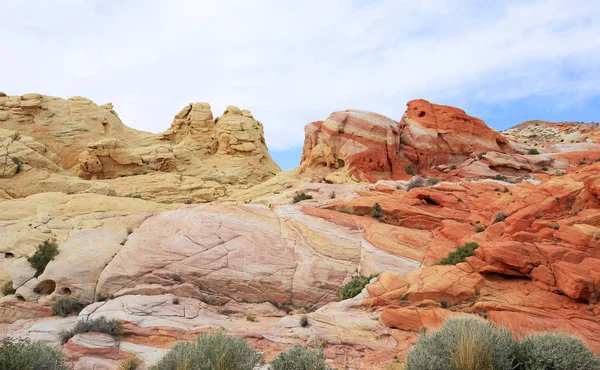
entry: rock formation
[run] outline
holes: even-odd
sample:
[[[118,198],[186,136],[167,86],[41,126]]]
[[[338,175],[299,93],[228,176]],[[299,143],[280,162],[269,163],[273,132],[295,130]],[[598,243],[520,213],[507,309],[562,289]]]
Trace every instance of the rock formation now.
[[[509,328],[516,336],[558,330],[578,337],[600,354],[600,274],[600,144],[596,143],[597,126],[548,126],[542,129],[562,136],[542,136],[532,141],[533,124],[519,126],[506,138],[458,108],[435,105],[422,100],[411,101],[399,123],[377,114],[352,110],[334,113],[325,121],[308,124],[301,167],[281,174],[268,155],[261,125],[248,111],[229,106],[222,116],[214,119],[207,103],[190,104],[177,114],[170,128],[160,135],[141,133],[123,126],[110,105],[98,107],[82,98],[65,100],[30,94],[20,97],[0,97],[0,233],[0,284],[16,291],[0,298],[0,336],[23,336],[58,344],[60,332],[87,318],[105,317],[122,321],[126,333],[120,342],[102,333],[78,333],[60,348],[75,369],[99,368],[116,369],[128,354],[138,354],[146,366],[155,363],[177,340],[193,340],[198,334],[220,330],[244,337],[270,361],[279,352],[297,344],[323,348],[330,365],[339,368],[379,369],[396,357],[402,360],[423,329],[436,330],[449,316],[477,316]],[[27,261],[40,242],[54,239],[60,251],[39,276]],[[68,296],[87,306],[75,317],[52,317],[51,303]],[[368,276],[379,274],[354,298],[339,301],[339,289],[355,275]],[[437,263],[464,243],[478,243],[473,255],[451,266]],[[204,202],[218,199],[222,204],[185,205],[172,202]],[[586,139],[561,142],[564,135]],[[305,315],[310,324],[302,326],[299,319]]]
[[[341,170],[353,180],[375,182],[381,179],[405,179],[410,177],[410,173],[420,169],[427,170],[439,165],[457,165],[469,157],[478,153],[491,151],[511,154],[513,150],[507,139],[489,127],[479,119],[468,115],[458,108],[433,104],[425,100],[412,100],[407,105],[407,109],[399,123],[379,114],[352,110],[334,113],[325,121],[313,122],[305,127],[306,137],[300,171],[315,170],[329,176],[329,181],[337,181],[336,177],[327,173],[332,170]]]
[[[122,196],[139,196],[163,202],[201,202],[212,201],[225,195],[228,189],[254,185],[274,176],[280,170],[270,157],[265,143],[262,124],[254,119],[249,111],[230,106],[220,119],[215,120],[207,103],[189,104],[176,115],[171,126],[166,132],[157,135],[130,129],[122,123],[110,103],[100,106],[85,98],[75,97],[67,100],[36,94],[26,94],[22,96],[0,96],[0,141],[5,152],[0,152],[0,181],[6,197],[18,198],[45,191],[65,190],[69,193],[91,192]]]

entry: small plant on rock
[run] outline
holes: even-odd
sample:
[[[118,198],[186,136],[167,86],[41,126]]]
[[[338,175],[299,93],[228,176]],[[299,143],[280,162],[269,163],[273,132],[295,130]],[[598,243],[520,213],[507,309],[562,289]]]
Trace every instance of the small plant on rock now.
[[[423,178],[419,176],[415,176],[408,182],[407,187],[407,191],[408,191],[414,188],[421,188],[425,186],[425,183]]]
[[[347,299],[352,298],[359,294],[369,282],[372,279],[377,276],[377,274],[373,274],[367,277],[361,276],[357,276],[353,277],[351,281],[343,287],[340,291],[340,299],[344,300]]]
[[[429,186],[433,186],[439,183],[440,182],[439,178],[435,177],[431,177],[426,180],[426,185]]]
[[[331,199],[335,199],[336,198],[336,194],[335,191],[333,191],[329,194],[329,198]]]
[[[70,295],[66,295],[61,297],[52,304],[52,311],[54,315],[65,317],[73,313],[78,313],[86,306]]]
[[[480,233],[484,231],[485,229],[485,227],[481,225],[477,225],[475,228],[475,232],[478,233]]]
[[[414,164],[411,164],[405,167],[405,172],[410,175],[414,176],[417,173],[416,168]]]
[[[528,150],[528,154],[532,155],[536,155],[540,154],[540,153],[537,148],[532,148]]]
[[[10,281],[7,281],[0,286],[0,293],[5,296],[10,295],[15,293],[15,291],[13,287],[13,282],[9,280]]]
[[[503,211],[500,211],[496,213],[494,219],[495,222],[501,222],[505,220],[506,220],[507,216],[506,215]]]
[[[104,317],[100,317],[95,319],[79,320],[72,330],[61,332],[60,336],[63,344],[76,335],[82,333],[96,332],[108,334],[117,340],[120,340],[123,335],[123,326],[118,319],[109,320]]]
[[[297,345],[287,351],[280,353],[271,363],[268,370],[334,370],[325,364],[326,358],[322,350],[318,349],[310,350],[301,346]]]
[[[300,318],[299,323],[301,327],[308,327],[309,325],[309,319],[307,315],[302,315]]]
[[[135,354],[132,354],[128,356],[123,360],[122,360],[119,366],[118,370],[136,370],[141,363],[142,362],[139,357]]]
[[[31,256],[28,257],[27,260],[32,267],[36,270],[36,277],[42,274],[46,267],[49,262],[55,258],[59,253],[58,247],[56,243],[52,241],[46,240],[42,244],[38,245],[36,252]]]
[[[307,194],[304,192],[300,192],[302,193],[297,193],[293,198],[292,202],[295,203],[297,203],[304,200],[313,199],[312,195]]]
[[[461,246],[460,246],[454,251],[448,254],[448,256],[441,259],[437,264],[440,265],[455,265],[461,262],[465,262],[467,258],[474,255],[474,251],[480,246],[474,242],[468,242]]]
[[[176,305],[178,305],[180,302],[180,298],[178,296],[174,296],[172,299],[172,303]]]
[[[384,216],[384,213],[382,208],[379,203],[375,203],[371,209],[370,215],[375,218],[380,218]]]
[[[458,167],[457,166],[453,164],[453,165],[450,166],[451,171],[452,170],[454,170]]]
[[[577,163],[580,165],[586,165],[586,164],[585,160],[581,160]]]

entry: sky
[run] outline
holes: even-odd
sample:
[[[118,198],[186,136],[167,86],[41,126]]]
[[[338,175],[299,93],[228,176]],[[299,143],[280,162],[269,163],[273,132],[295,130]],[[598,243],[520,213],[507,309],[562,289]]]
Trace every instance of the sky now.
[[[518,1],[458,0],[303,0],[212,0],[1,0],[2,18],[0,25],[0,90],[10,95],[36,92],[60,97],[85,96],[100,105],[110,101],[126,126],[157,133],[167,129],[176,113],[189,102],[209,102],[216,117],[230,104],[249,110],[263,123],[270,153],[283,169],[295,168],[300,161],[305,124],[326,118],[330,113],[351,108],[377,112],[399,121],[409,100],[423,98],[435,103],[458,106],[500,131],[529,119],[556,121],[600,122],[600,0],[522,0]]]

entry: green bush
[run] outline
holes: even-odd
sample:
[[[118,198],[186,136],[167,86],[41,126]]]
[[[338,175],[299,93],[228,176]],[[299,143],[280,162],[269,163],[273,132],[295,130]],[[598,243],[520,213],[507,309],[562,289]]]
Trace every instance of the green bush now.
[[[15,293],[15,289],[13,288],[13,284],[11,280],[7,281],[0,286],[0,293],[5,296],[10,295]]]
[[[140,358],[136,355],[135,354],[131,354],[121,361],[118,370],[136,370],[141,363],[142,362]]]
[[[302,315],[300,318],[299,323],[301,327],[308,327],[309,325],[309,319],[307,315]]]
[[[481,233],[481,232],[485,231],[485,227],[481,225],[477,225],[475,228],[475,232],[477,233]]]
[[[600,361],[590,349],[580,340],[561,333],[553,334],[539,334],[530,336],[522,340],[517,347],[517,358],[520,365],[519,370],[569,370],[573,369],[582,370],[596,370],[600,369]]]
[[[450,166],[451,171],[452,170],[454,170],[458,167],[457,166],[453,164],[453,165]]]
[[[494,217],[495,222],[500,222],[504,221],[507,217],[505,213],[502,211],[500,211],[496,213]]]
[[[333,191],[329,194],[329,198],[331,199],[335,199],[336,198],[336,194],[335,191]]]
[[[439,183],[440,182],[439,178],[435,177],[431,177],[426,180],[426,185],[429,186],[433,186]]]
[[[414,188],[421,188],[425,186],[425,183],[423,178],[419,176],[415,176],[408,182],[407,187],[407,191],[408,191]]]
[[[373,274],[367,277],[361,276],[357,276],[353,277],[351,281],[343,287],[340,291],[339,296],[341,300],[352,298],[359,294],[369,282],[373,278],[377,276],[377,274]]]
[[[375,203],[372,207],[370,213],[372,217],[376,218],[380,218],[384,216],[384,213],[382,208],[379,203]]]
[[[38,246],[36,252],[31,256],[28,257],[27,260],[30,264],[36,271],[36,277],[42,274],[46,267],[49,262],[54,259],[55,256],[59,254],[59,252],[57,244],[51,241],[47,240]]]
[[[442,258],[437,264],[442,265],[455,265],[461,262],[465,262],[466,258],[474,255],[474,251],[478,248],[478,244],[474,242],[468,242],[463,245],[458,247],[456,251],[449,253],[447,257]]]
[[[405,167],[405,172],[410,175],[414,176],[417,173],[416,168],[414,164],[411,164]]]
[[[67,370],[68,368],[64,362],[63,356],[61,351],[44,343],[25,339],[4,338],[0,343],[0,369],[5,370]]]
[[[58,315],[64,317],[68,316],[72,313],[78,313],[86,306],[74,298],[70,296],[64,296],[53,302],[52,307],[53,315]]]
[[[528,154],[532,155],[536,155],[540,154],[537,148],[532,148],[528,150]]]
[[[256,351],[250,347],[245,339],[227,335],[220,333],[214,334],[203,334],[198,337],[196,343],[184,342],[179,342],[156,364],[149,369],[152,370],[178,370],[182,369],[207,370],[251,370],[264,363],[262,354]]]
[[[354,208],[350,206],[345,207],[337,208],[337,211],[343,213],[349,214],[353,214],[354,210]]]
[[[474,318],[451,318],[446,321],[441,329],[420,335],[415,346],[406,354],[406,370],[471,370],[475,369],[488,370],[498,370],[515,369],[517,364],[515,352],[517,344],[510,332],[504,328],[497,328],[490,323]]]
[[[334,370],[325,364],[326,358],[321,349],[310,350],[299,345],[297,345],[287,351],[281,353],[270,363],[269,370]]]
[[[304,200],[313,199],[313,197],[303,192],[299,193],[297,193],[293,198],[293,203],[297,203]]]
[[[77,322],[73,329],[60,333],[61,341],[65,343],[74,336],[81,333],[96,332],[108,334],[117,340],[121,339],[123,335],[123,326],[118,319],[109,320],[104,317],[100,317],[96,319],[81,320]]]

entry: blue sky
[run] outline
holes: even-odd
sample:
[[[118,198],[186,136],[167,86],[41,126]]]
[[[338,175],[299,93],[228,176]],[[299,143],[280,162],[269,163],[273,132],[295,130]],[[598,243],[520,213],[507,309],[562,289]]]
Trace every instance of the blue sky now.
[[[600,121],[600,5],[600,1],[529,0],[513,1],[440,0],[421,1],[395,0],[319,0],[293,1],[245,0],[200,1],[118,0],[6,0],[2,5],[4,22],[0,23],[0,42],[3,54],[0,59],[0,90],[12,95],[35,92],[64,97],[82,95],[100,104],[111,101],[126,125],[155,133],[167,129],[174,115],[189,101],[207,101],[217,116],[230,104],[251,110],[264,125],[267,143],[274,158],[285,170],[297,166],[304,137],[303,126],[312,121],[326,118],[331,112],[351,108],[374,111],[399,120],[409,99],[424,98],[436,103],[459,106],[499,130],[530,119],[557,121]]]

